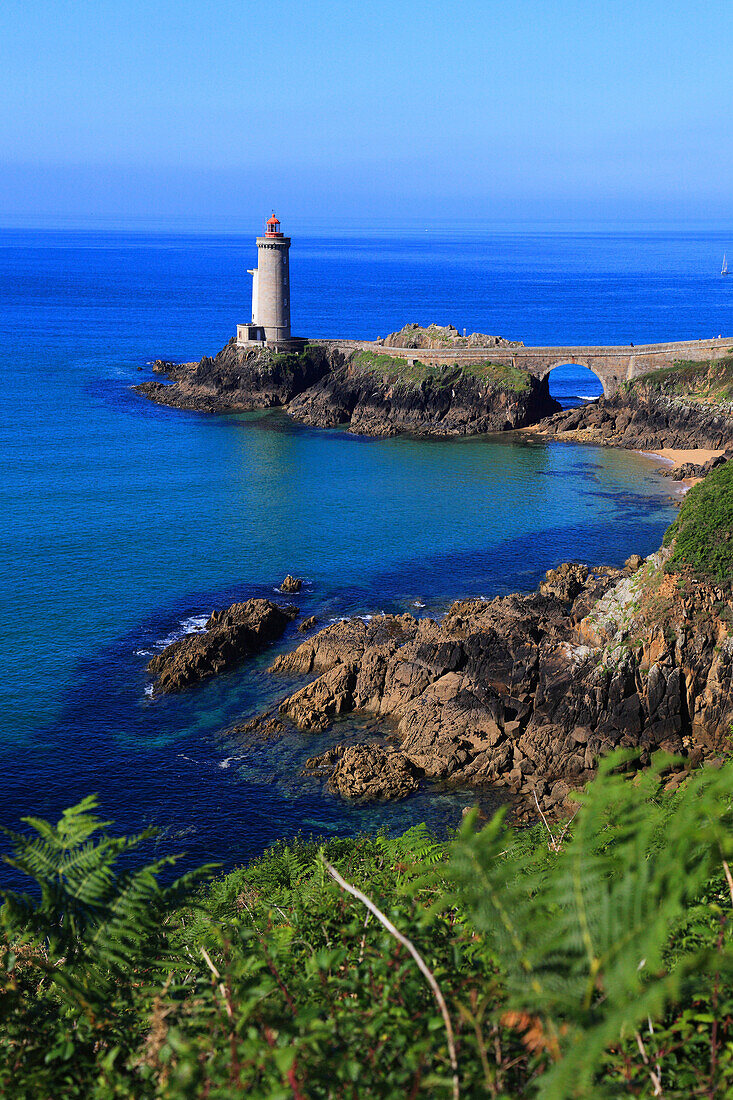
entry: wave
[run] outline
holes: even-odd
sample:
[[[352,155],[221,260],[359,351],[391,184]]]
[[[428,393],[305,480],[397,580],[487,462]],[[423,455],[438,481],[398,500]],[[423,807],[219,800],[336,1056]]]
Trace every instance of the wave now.
[[[188,635],[206,632],[206,624],[210,617],[210,612],[193,615],[181,620],[178,626],[166,636],[155,643],[156,647],[162,649]]]
[[[239,761],[245,759],[245,755],[233,755],[219,762],[218,767],[221,769],[226,770],[230,768],[231,764]]]

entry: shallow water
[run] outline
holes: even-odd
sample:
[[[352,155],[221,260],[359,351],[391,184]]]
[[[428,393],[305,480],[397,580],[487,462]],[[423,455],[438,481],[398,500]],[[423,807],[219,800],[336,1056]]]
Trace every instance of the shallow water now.
[[[452,598],[532,589],[546,568],[568,558],[620,564],[631,552],[651,552],[674,513],[666,482],[650,459],[620,451],[496,436],[457,440],[369,439],[297,426],[280,412],[215,417],[158,408],[131,392],[157,355],[188,359],[218,350],[244,315],[251,244],[234,239],[5,234],[0,236],[0,337],[6,374],[0,438],[6,461],[1,493],[0,584],[5,630],[1,683],[3,796],[0,819],[10,825],[23,813],[52,814],[92,790],[100,793],[105,814],[127,829],[151,822],[166,827],[194,861],[209,857],[236,863],[282,834],[402,827],[421,819],[438,828],[455,824],[472,794],[428,789],[396,806],[355,808],[324,793],[321,782],[297,776],[302,759],[361,727],[353,720],[318,738],[295,733],[275,741],[241,744],[220,731],[252,715],[289,688],[264,672],[275,651],[293,645],[295,633],[250,666],[177,698],[150,700],[144,668],[150,653],[178,632],[201,623],[211,609],[251,595],[269,595],[288,571],[308,578],[300,605],[323,619],[396,610],[439,615]],[[579,237],[492,241],[446,268],[444,245],[437,242],[298,242],[293,247],[293,301],[300,332],[378,336],[410,319],[446,321],[541,342],[663,339],[707,334],[720,307],[720,288],[703,271],[669,284],[683,245],[699,260],[716,241],[651,241],[649,255],[635,242]],[[667,256],[665,281],[657,275],[650,255]],[[530,277],[520,267],[529,250],[537,261]],[[564,397],[586,393],[570,376]],[[606,258],[604,294],[597,263]]]

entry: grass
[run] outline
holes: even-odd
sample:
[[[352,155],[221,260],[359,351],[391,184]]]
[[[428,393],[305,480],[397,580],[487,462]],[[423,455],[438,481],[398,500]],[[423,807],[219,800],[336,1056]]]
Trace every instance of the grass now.
[[[665,534],[664,545],[669,546],[674,541],[674,551],[667,565],[667,572],[676,572],[685,567],[689,568],[700,578],[713,581],[729,588],[733,586],[733,461],[712,470],[704,480],[693,487],[688,494],[677,518]]]
[[[362,350],[356,352],[352,360],[354,367],[366,373],[381,374],[393,381],[403,381],[418,384],[429,380],[437,385],[452,385],[459,376],[476,378],[496,388],[518,393],[528,392],[531,387],[531,376],[525,371],[515,367],[493,363],[489,360],[473,363],[449,363],[436,365],[426,364],[417,359],[410,363],[404,358]]]
[[[733,356],[718,360],[694,361],[677,361],[670,367],[652,371],[624,384],[623,389],[627,391],[640,384],[671,396],[683,396],[689,400],[707,404],[725,403],[733,401]]]

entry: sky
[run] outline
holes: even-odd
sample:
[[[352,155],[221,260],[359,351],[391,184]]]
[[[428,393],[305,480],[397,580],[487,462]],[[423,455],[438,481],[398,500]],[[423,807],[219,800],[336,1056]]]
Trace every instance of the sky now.
[[[419,227],[505,222],[732,222],[733,0],[460,0],[269,1],[194,0],[3,0],[0,15],[0,225],[171,228],[245,232],[276,208],[291,231],[373,225]]]

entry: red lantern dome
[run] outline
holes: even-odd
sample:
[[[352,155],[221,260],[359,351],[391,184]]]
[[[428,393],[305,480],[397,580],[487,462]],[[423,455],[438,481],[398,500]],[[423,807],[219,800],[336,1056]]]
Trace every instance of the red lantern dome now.
[[[276,216],[274,214],[267,220],[266,227],[266,231],[265,235],[268,237],[282,237],[283,235],[280,229],[280,223]]]

